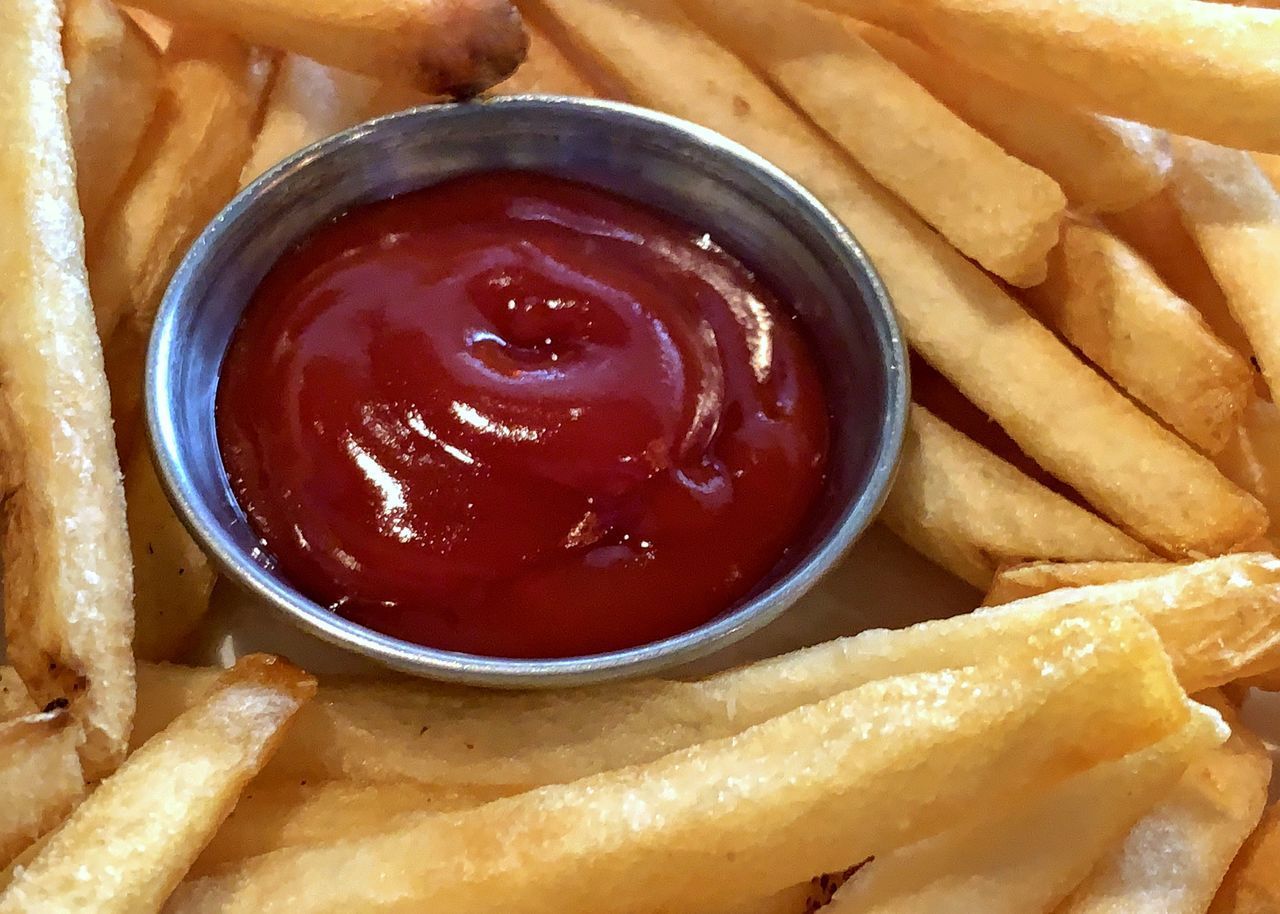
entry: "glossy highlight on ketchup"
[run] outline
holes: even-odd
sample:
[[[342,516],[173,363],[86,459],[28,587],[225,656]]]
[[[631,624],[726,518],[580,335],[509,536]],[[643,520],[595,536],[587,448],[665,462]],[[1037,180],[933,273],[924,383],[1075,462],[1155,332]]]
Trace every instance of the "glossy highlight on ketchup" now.
[[[575,182],[521,171],[476,174],[356,209],[325,225],[280,259],[258,287],[226,354],[217,394],[216,427],[231,486],[268,555],[298,590],[359,624],[401,639],[451,651],[514,658],[574,657],[635,646],[690,630],[712,619],[765,582],[803,532],[824,481],[829,444],[829,413],[817,365],[792,313],[750,271],[698,230],[631,201]]]

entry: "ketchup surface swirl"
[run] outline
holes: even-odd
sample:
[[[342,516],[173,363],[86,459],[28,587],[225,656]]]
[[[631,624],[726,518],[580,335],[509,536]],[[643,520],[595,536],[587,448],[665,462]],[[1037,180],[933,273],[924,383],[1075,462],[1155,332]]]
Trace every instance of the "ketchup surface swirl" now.
[[[761,584],[801,532],[824,481],[829,433],[827,404],[816,363],[789,310],[751,272],[702,233],[651,209],[578,183],[525,172],[472,175],[355,210],[322,227],[280,259],[255,292],[225,358],[217,398],[217,429],[232,487],[257,535],[283,575],[306,595],[369,628],[418,644],[493,657],[564,657],[630,647],[689,630],[713,618]]]

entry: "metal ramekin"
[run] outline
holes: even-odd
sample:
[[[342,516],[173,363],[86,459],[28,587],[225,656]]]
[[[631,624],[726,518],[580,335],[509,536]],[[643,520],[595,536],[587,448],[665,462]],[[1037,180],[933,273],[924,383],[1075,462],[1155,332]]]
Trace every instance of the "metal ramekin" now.
[[[161,479],[181,519],[222,571],[312,634],[401,670],[442,680],[506,687],[565,686],[649,672],[703,656],[773,621],[811,587],[868,526],[884,500],[900,453],[908,404],[908,370],[904,345],[887,296],[871,264],[847,230],[803,188],[763,159],[712,131],[638,107],[589,100],[531,96],[422,108],[368,122],[314,145],[280,164],[235,198],[201,235],[175,274],[156,319],[146,366],[146,403],[149,433]],[[401,641],[354,624],[303,596],[274,571],[229,487],[216,438],[214,406],[220,366],[230,338],[255,287],[280,255],[322,223],[351,208],[468,172],[520,168],[577,179],[657,207],[708,231],[723,246],[765,277],[800,314],[824,364],[834,422],[830,476],[814,526],[765,587],[697,629],[654,643],[606,654],[550,660],[503,659],[446,652]]]

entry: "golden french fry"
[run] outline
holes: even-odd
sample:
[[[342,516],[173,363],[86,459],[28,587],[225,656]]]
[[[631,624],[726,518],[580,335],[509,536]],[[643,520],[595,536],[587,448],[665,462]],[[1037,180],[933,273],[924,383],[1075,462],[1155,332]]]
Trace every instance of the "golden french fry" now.
[[[312,143],[360,122],[379,87],[375,80],[326,66],[294,53],[283,58],[266,103],[262,124],[240,177],[240,185],[245,186],[280,161]]]
[[[903,330],[914,348],[970,400],[999,423],[1030,457],[1139,539],[1175,554],[1215,554],[1254,540],[1267,525],[1261,506],[1223,477],[1210,462],[1138,409],[997,285],[840,154],[756,77],[743,63],[708,37],[668,0],[541,0],[540,5],[553,11],[583,53],[590,53],[636,100],[716,129],[772,160],[814,191],[853,232],[875,263],[894,300]]]
[[[1061,560],[1112,559],[1141,559],[1151,556],[1146,549],[1113,526],[1027,476],[918,405],[913,405],[898,474],[881,516],[889,528],[924,555],[976,587],[985,588],[1000,565],[1049,555]]]
[[[140,140],[152,116],[159,93],[159,68],[155,46],[130,17],[120,12],[110,0],[72,0],[67,4],[63,43],[69,75],[68,109],[77,173],[77,190],[87,238],[92,239],[134,158]]]
[[[1171,793],[1135,825],[1121,845],[1105,856],[1091,875],[1058,910],[1056,914],[1204,914],[1237,852],[1257,823],[1266,801],[1272,766],[1266,748],[1258,739],[1234,723],[1232,737],[1225,745],[1207,751],[1193,763]]]
[[[1224,293],[1232,315],[1242,327],[1272,394],[1280,393],[1280,272],[1275,253],[1280,247],[1280,195],[1246,152],[1218,147],[1200,141],[1173,137],[1174,163],[1169,186],[1187,231],[1194,237],[1206,262]]]
[[[1280,909],[1280,804],[1274,804],[1267,809],[1256,829],[1246,841],[1227,873],[1207,914],[1271,914]]]
[[[730,739],[703,744],[652,763],[545,788],[460,813],[430,814],[383,836],[272,853],[179,889],[171,914],[310,912],[498,909],[516,913],[591,909],[603,880],[627,887],[608,902],[618,913],[710,909],[769,895],[805,880],[813,870],[830,871],[930,835],[980,812],[1033,794],[1075,773],[1157,741],[1186,725],[1189,708],[1149,625],[1123,612],[1106,622],[1072,619],[1009,650],[1004,660],[965,669],[874,682],[761,724]]]
[[[1224,474],[1251,493],[1266,507],[1271,517],[1280,519],[1280,408],[1268,401],[1256,397],[1245,410],[1242,423],[1226,447],[1215,459]],[[1276,530],[1274,520],[1271,533]]]
[[[1168,573],[1178,567],[1169,563],[1151,562],[1090,561],[1086,562],[1037,562],[1003,568],[998,572],[984,598],[983,606],[998,606],[1063,588],[1088,586],[1157,577]]]
[[[1273,50],[1280,39],[1280,12],[1187,0],[982,0],[920,0],[908,4],[890,0],[821,0],[821,5],[911,31],[975,68],[1055,102],[1122,117],[1230,146],[1280,152],[1280,125],[1274,115],[1280,104],[1280,73]]]
[[[152,661],[173,660],[183,651],[207,610],[216,575],[208,560],[176,516],[159,482],[148,448],[136,448],[125,467],[125,488],[135,587],[135,618],[134,653],[139,659]]]
[[[525,57],[525,37],[519,13],[508,0],[372,0],[356,3],[346,0],[315,0],[299,6],[290,0],[132,0],[138,7],[178,23],[196,24],[238,35],[248,43],[287,50],[338,68],[394,82],[413,84],[419,90],[435,94],[473,95],[497,83],[514,71]]]
[[[892,191],[965,254],[1014,285],[1034,285],[1044,279],[1047,253],[1056,244],[1067,201],[1060,187],[1049,176],[1014,157],[964,121],[859,37],[850,23],[794,0],[762,5],[751,0],[683,0],[698,21],[760,70],[859,162],[881,184]]]
[[[104,781],[21,870],[0,896],[0,913],[89,914],[157,912],[232,807],[245,784],[266,762],[291,718],[315,691],[314,679],[279,659],[254,654],[236,663],[201,701],[130,757],[116,774]]]
[[[1015,156],[1051,176],[1061,186],[1072,206],[1079,212],[1108,212],[1127,209],[1157,194],[1165,184],[1169,162],[1163,135],[1144,125],[1118,120],[1040,98],[990,77],[933,49],[927,50],[899,34],[868,23],[858,23],[859,32],[873,47],[960,115]]]
[[[1094,767],[1014,809],[991,810],[961,827],[875,859],[862,868],[835,896],[828,914],[1012,914],[1050,911],[1088,876],[1096,864],[1176,783],[1195,757],[1218,747],[1226,737],[1226,727],[1216,715],[1204,709],[1186,728],[1156,744],[1124,758]]]
[[[101,351],[94,330],[83,259],[82,224],[76,202],[66,106],[66,74],[61,58],[59,7],[55,0],[11,0],[0,9],[0,200],[5,228],[0,235],[0,275],[6,277],[0,296],[0,387],[2,436],[4,600],[9,657],[40,704],[64,697],[86,734],[82,755],[87,773],[96,778],[112,770],[123,754],[134,710],[134,663],[129,649],[133,630],[124,501],[109,415]]]
[[[80,800],[86,790],[76,749],[81,733],[66,711],[50,711],[0,723],[0,869],[65,817]]]
[[[1247,360],[1214,335],[1195,308],[1169,291],[1152,268],[1119,238],[1101,227],[1070,219],[1064,226],[1061,243],[1049,256],[1048,281],[1021,294],[1032,310],[1135,398],[1201,450],[1213,454],[1222,451],[1235,431],[1253,389],[1253,377]]]
[[[591,85],[569,60],[548,34],[534,22],[525,19],[528,36],[528,55],[524,63],[509,77],[495,87],[495,93],[503,95],[530,94],[548,94],[590,97],[596,94]]]

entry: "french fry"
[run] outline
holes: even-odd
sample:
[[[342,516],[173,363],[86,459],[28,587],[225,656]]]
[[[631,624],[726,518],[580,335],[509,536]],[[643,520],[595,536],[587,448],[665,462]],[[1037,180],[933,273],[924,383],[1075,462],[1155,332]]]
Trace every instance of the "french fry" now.
[[[1280,195],[1247,153],[1175,136],[1172,141],[1175,155],[1170,188],[1186,229],[1194,238],[1225,296],[1232,315],[1242,327],[1273,397],[1280,392],[1280,268],[1276,264],[1275,252],[1280,244]]]
[[[866,865],[835,895],[828,914],[971,914],[1021,914],[1051,910],[1091,873],[1096,862],[1129,832],[1135,823],[1169,792],[1195,757],[1218,747],[1226,736],[1224,723],[1206,710],[1181,731],[1144,750],[1086,771],[1016,808],[994,810],[961,827],[877,858]]]
[[[0,896],[0,913],[91,914],[157,912],[232,807],[244,785],[264,764],[291,718],[315,691],[314,679],[277,658],[251,655],[227,672],[201,701],[130,757],[115,775],[104,781],[54,834]]]
[[[300,6],[289,0],[133,0],[138,7],[175,22],[196,24],[238,35],[250,44],[283,49],[342,69],[385,80],[411,84],[422,92],[467,96],[483,91],[512,73],[525,57],[526,44],[520,16],[508,0],[373,0],[357,4],[346,0],[315,0]]]
[[[191,876],[204,875],[224,865],[287,847],[328,843],[336,837],[355,838],[378,834],[394,828],[400,819],[426,812],[449,812],[473,808],[505,795],[499,790],[447,790],[415,782],[390,782],[377,784],[343,781],[312,783],[293,781],[285,783],[252,783],[189,872]]]
[[[1125,210],[1157,194],[1165,184],[1169,163],[1163,136],[1152,128],[1057,104],[991,78],[933,49],[927,50],[904,37],[870,23],[858,23],[859,33],[878,51],[970,123],[1020,159],[1048,174],[1061,186],[1073,208],[1082,213]]]
[[[1031,458],[1084,496],[1099,511],[1145,542],[1173,554],[1216,554],[1255,539],[1267,523],[1260,505],[1224,478],[1207,460],[1140,411],[993,282],[819,136],[741,62],[705,35],[668,0],[542,0],[572,35],[580,52],[588,53],[639,101],[716,129],[772,160],[814,191],[855,234],[874,261],[897,306],[900,323],[912,346],[976,405],[998,422]],[[666,65],[673,58],[683,62],[679,69]]]
[[[1280,408],[1268,400],[1255,398],[1246,409],[1242,423],[1226,447],[1215,459],[1224,474],[1251,493],[1265,506],[1272,518],[1280,519]],[[1275,521],[1269,533],[1275,535]]]
[[[1265,805],[1272,764],[1264,744],[1235,724],[1231,739],[1221,747],[1206,751],[1189,769],[1171,793],[1137,823],[1120,846],[1104,857],[1094,872],[1058,910],[1057,914],[1203,914],[1210,905],[1235,855],[1257,823]]]
[[[986,588],[999,565],[1052,555],[1061,560],[1111,559],[1120,560],[1148,558],[1151,553],[1116,528],[1031,478],[949,426],[920,405],[913,405],[898,474],[881,516],[889,528],[924,555],[980,589]]]
[[[1164,562],[1134,562],[1093,561],[1089,562],[1036,562],[1003,568],[996,575],[983,601],[983,606],[998,606],[1063,588],[1088,586],[1157,577],[1168,573],[1178,567]]]
[[[1280,155],[1267,153],[1260,153],[1254,152],[1253,157],[1255,163],[1276,189],[1280,189]]]
[[[208,560],[176,516],[160,484],[148,448],[136,448],[125,468],[125,488],[135,587],[135,618],[134,653],[139,659],[152,661],[173,660],[183,651],[207,611],[216,575]]]
[[[37,712],[39,708],[35,705],[21,679],[12,667],[0,667],[0,723]]]
[[[1140,256],[1105,228],[1070,219],[1064,227],[1060,245],[1050,254],[1047,282],[1020,293],[1032,310],[1135,398],[1201,450],[1214,455],[1223,449],[1235,431],[1253,390],[1253,377],[1247,360],[1215,336],[1192,305],[1174,295]]]
[[[61,58],[59,7],[53,0],[12,0],[0,8],[0,208],[6,228],[0,235],[0,275],[7,277],[0,295],[0,414],[3,502],[4,605],[9,657],[39,704],[66,698],[85,735],[82,756],[87,775],[97,778],[113,769],[124,752],[134,708],[134,664],[130,649],[133,626],[124,501],[108,411],[108,397],[85,275],[81,221],[76,202],[66,106],[66,74]]]
[[[266,104],[261,127],[240,177],[240,186],[246,186],[278,162],[316,141],[360,122],[380,86],[376,81],[327,66],[291,53],[282,60]]]
[[[533,94],[549,94],[584,97],[593,97],[596,93],[591,85],[569,60],[546,32],[534,22],[526,20],[526,30],[528,34],[528,54],[526,60],[514,73],[495,88],[495,93],[502,95]]]
[[[591,909],[603,882],[627,887],[609,898],[612,911],[707,910],[768,895],[804,881],[813,870],[831,871],[944,829],[979,812],[1032,794],[1089,767],[1150,744],[1186,725],[1189,709],[1152,631],[1127,612],[1105,623],[1071,619],[988,665],[874,682],[756,726],[733,738],[694,747],[656,762],[503,799],[464,813],[429,814],[384,836],[276,852],[183,887],[174,897],[171,914],[310,912],[499,909],[513,914]],[[922,804],[902,804],[907,796],[927,798]]]
[[[68,91],[68,110],[77,174],[77,190],[87,238],[92,240],[112,198],[127,173],[154,110],[159,92],[159,69],[156,47],[135,23],[109,0],[72,0],[67,4],[63,43],[70,80]]]
[[[821,0],[821,5],[909,30],[977,69],[1056,102],[1129,119],[1230,146],[1280,153],[1280,126],[1273,114],[1280,105],[1280,74],[1274,50],[1280,35],[1280,13],[1268,9],[1238,8],[1190,0],[1128,0],[1120,4],[1104,0],[928,0],[904,4],[889,0]]]
[[[1280,908],[1280,832],[1280,804],[1274,804],[1267,809],[1256,829],[1246,841],[1232,864],[1209,909],[1208,914],[1271,914]]]
[[[793,0],[761,5],[751,0],[683,0],[696,19],[722,41],[770,77],[771,81],[857,160],[880,184],[892,191],[965,254],[1014,285],[1034,285],[1044,279],[1046,255],[1056,242],[1067,201],[1060,187],[1049,176],[1016,158],[962,120],[895,65],[883,58],[840,18]]]
[[[77,753],[80,732],[66,711],[50,711],[0,723],[0,869],[65,817],[80,800],[86,790]]]

